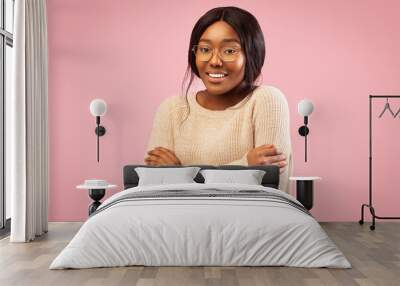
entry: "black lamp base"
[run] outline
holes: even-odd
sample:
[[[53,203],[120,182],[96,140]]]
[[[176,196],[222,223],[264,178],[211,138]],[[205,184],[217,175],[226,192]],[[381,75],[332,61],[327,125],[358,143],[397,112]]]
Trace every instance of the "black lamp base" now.
[[[302,126],[298,129],[298,131],[301,136],[305,136],[309,134],[309,130],[307,126],[304,125]]]
[[[106,132],[106,130],[103,126],[99,126],[95,128],[95,134],[99,136],[103,136]]]

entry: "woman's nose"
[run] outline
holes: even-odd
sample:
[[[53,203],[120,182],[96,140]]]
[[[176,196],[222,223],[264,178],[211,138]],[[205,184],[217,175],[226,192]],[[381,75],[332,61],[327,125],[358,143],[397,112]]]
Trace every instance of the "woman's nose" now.
[[[209,62],[209,64],[212,66],[222,66],[223,63],[222,62],[219,56],[217,51],[215,49]]]

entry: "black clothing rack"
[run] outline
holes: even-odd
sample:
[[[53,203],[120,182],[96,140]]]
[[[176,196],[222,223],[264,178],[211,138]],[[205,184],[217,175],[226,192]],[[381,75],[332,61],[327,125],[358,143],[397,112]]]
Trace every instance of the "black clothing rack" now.
[[[369,204],[362,204],[361,209],[361,220],[360,218],[359,223],[361,226],[364,222],[364,207],[368,207],[372,216],[372,224],[370,227],[371,231],[375,229],[375,219],[389,219],[393,220],[400,219],[400,217],[384,217],[376,215],[375,208],[374,210],[372,199],[372,102],[374,98],[387,98],[385,99],[392,98],[400,98],[400,96],[398,95],[370,95],[369,98]]]

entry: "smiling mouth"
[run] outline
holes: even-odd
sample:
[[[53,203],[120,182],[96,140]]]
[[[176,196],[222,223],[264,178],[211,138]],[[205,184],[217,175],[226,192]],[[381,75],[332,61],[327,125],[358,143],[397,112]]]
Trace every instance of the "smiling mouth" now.
[[[226,73],[210,73],[206,72],[207,76],[213,79],[219,79],[227,77],[229,75]]]

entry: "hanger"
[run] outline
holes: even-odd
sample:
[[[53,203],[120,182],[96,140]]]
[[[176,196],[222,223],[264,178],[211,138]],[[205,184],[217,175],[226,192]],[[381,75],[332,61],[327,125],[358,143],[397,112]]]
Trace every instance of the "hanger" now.
[[[399,109],[394,116],[394,117],[398,117],[397,116],[400,112],[400,107]]]
[[[388,109],[390,113],[391,113],[393,117],[396,117],[397,115],[400,111],[400,108],[398,112],[397,110],[396,116],[392,110],[391,111],[390,105],[388,101],[388,98],[386,98],[386,103],[384,109],[379,116],[379,118],[381,118],[387,109]]]

